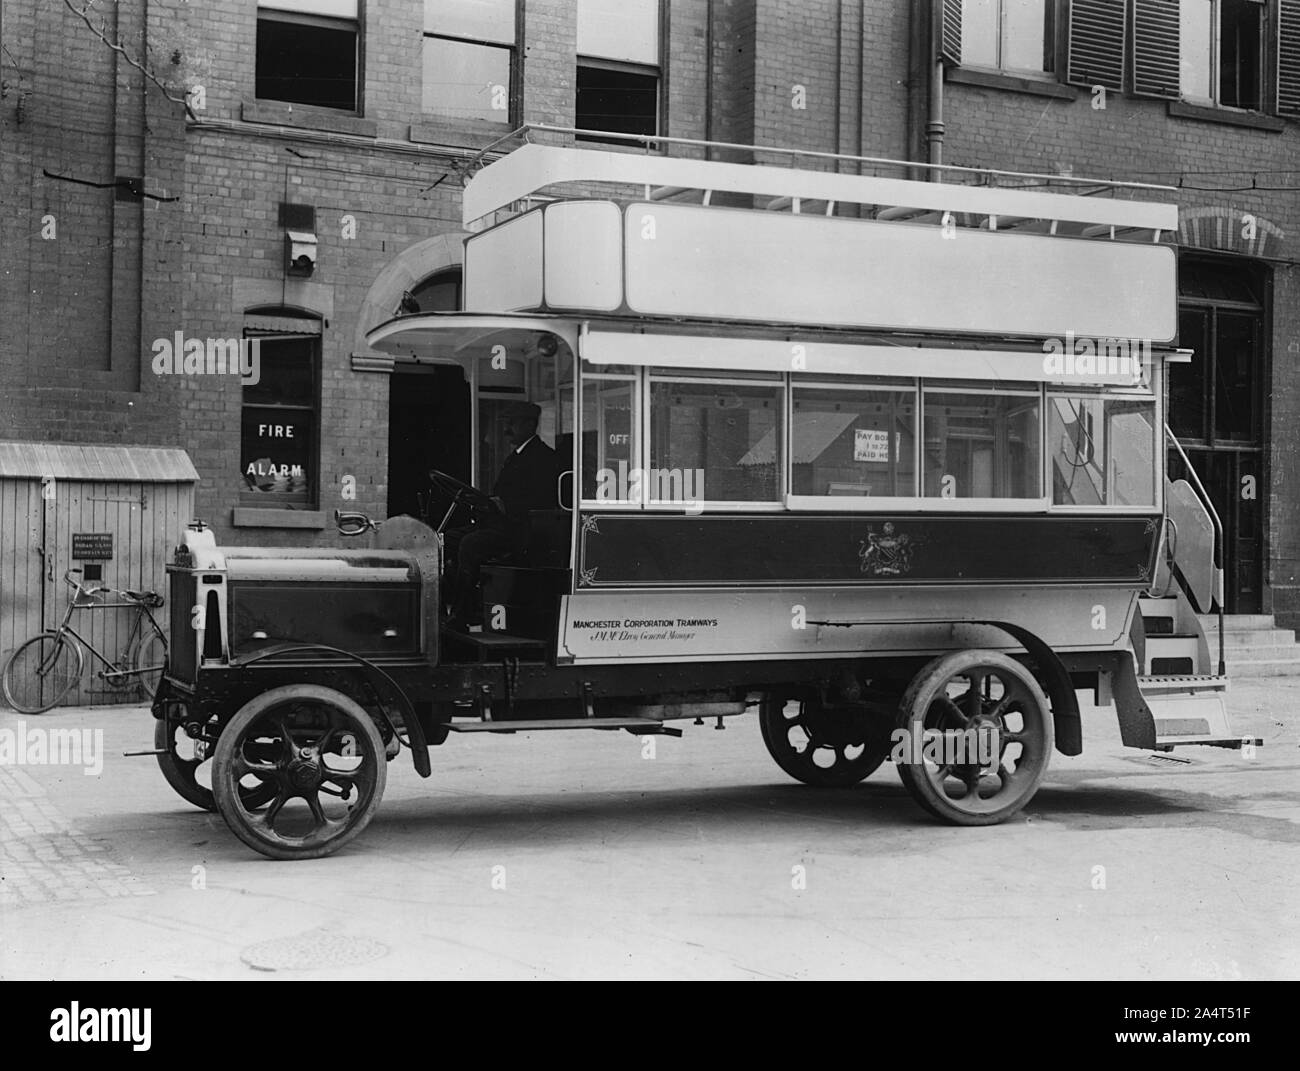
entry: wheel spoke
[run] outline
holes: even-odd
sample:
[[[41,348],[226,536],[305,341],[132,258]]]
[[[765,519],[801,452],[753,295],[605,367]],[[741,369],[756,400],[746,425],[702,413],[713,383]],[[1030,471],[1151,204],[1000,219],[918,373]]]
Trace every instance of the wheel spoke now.
[[[254,823],[264,826],[274,835],[274,823],[288,799],[291,798],[286,792],[282,785],[275,798],[261,817],[253,818]]]
[[[274,774],[279,770],[279,766],[275,764],[255,763],[251,762],[241,753],[237,753],[232,759],[232,766],[238,779],[249,773],[258,774]]]
[[[280,736],[284,740],[287,750],[287,758],[291,759],[295,757],[297,753],[297,746],[293,740],[282,712],[278,711],[271,720]]]
[[[932,711],[934,706],[942,707],[943,712],[956,718],[959,724],[964,724],[970,719],[955,700],[945,695],[936,698],[932,704]],[[944,718],[942,713],[936,725],[930,727],[938,729],[943,727]],[[927,723],[931,720],[928,716]],[[962,695],[961,699],[966,698]]]
[[[318,790],[314,789],[308,794],[303,795],[316,822],[315,832],[331,824],[325,813],[319,798]]]
[[[962,697],[963,707],[968,721],[981,713],[984,689],[984,685],[988,677],[988,673],[977,669],[967,676],[970,686],[968,692]]]

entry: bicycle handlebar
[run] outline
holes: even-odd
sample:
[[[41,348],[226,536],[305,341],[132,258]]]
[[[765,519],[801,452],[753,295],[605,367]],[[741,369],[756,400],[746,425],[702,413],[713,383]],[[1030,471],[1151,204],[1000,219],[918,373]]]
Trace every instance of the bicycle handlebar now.
[[[70,568],[65,573],[63,579],[80,596],[94,597],[100,595],[115,595],[124,599],[127,604],[156,607],[162,605],[161,597],[152,592],[142,593],[144,598],[136,598],[126,591],[103,586],[92,588],[85,587],[81,581],[71,579],[73,574],[82,574],[82,568]]]

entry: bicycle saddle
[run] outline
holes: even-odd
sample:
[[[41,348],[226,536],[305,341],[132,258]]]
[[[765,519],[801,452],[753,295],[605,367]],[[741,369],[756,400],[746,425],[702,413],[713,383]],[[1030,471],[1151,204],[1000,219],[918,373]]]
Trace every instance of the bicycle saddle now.
[[[157,593],[149,591],[140,591],[125,589],[121,593],[133,601],[140,602],[150,607],[159,607],[163,605],[164,600]]]

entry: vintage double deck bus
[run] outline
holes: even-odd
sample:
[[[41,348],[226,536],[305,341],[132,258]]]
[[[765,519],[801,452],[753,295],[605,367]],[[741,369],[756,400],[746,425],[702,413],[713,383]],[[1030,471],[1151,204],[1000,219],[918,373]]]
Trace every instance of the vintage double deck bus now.
[[[448,507],[436,532],[408,517],[382,523],[367,550],[219,548],[201,524],[190,526],[170,568],[172,656],[156,705],[158,759],[170,783],[191,803],[219,810],[236,836],[269,857],[310,858],[334,852],[366,827],[384,791],[386,762],[408,746],[420,775],[431,776],[430,747],[460,733],[596,729],[680,735],[674,724],[757,712],[763,743],[784,773],[811,786],[850,787],[892,760],[908,792],[936,818],[963,826],[1000,823],[1024,808],[1042,781],[1053,749],[1079,755],[1085,734],[1078,693],[1116,714],[1127,747],[1241,746],[1228,721],[1222,651],[1212,652],[1197,617],[1221,603],[1220,528],[1201,486],[1166,479],[1165,364],[1189,358],[1177,348],[1176,207],[1155,187],[946,168],[947,182],[905,178],[913,164],[747,148],[744,163],[705,159],[740,149],[664,139],[655,154],[574,147],[570,132],[542,129],[471,176],[464,191],[464,312],[403,314],[373,329],[368,342],[397,361],[459,367],[472,390],[471,453],[478,487],[439,470],[430,475]],[[487,512],[503,413],[522,400],[540,409],[538,434],[563,459],[552,508],[532,511],[516,549],[483,568],[481,631],[449,624],[442,606],[452,514]],[[343,529],[376,528],[352,514]]]

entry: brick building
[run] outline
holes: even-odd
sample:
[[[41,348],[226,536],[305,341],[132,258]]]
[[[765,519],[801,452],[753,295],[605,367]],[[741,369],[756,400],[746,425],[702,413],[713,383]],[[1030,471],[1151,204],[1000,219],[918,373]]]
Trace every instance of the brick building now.
[[[1282,624],[1300,625],[1300,471],[1290,430],[1300,418],[1300,292],[1294,236],[1300,220],[1300,0],[964,0],[209,0],[97,0],[66,3],[0,0],[0,440],[184,447],[200,475],[195,508],[225,543],[334,542],[330,511],[414,512],[430,458],[471,477],[464,437],[470,387],[430,368],[401,367],[364,346],[365,332],[398,311],[406,293],[423,309],[457,307],[461,248],[459,186],[474,156],[525,122],[1059,175],[1169,184],[1181,210],[1182,342],[1198,354],[1172,385],[1171,420],[1217,499],[1229,530],[1229,610],[1275,612]],[[256,339],[260,381],[210,367],[202,375],[156,374],[191,341],[213,339],[227,356]],[[152,81],[96,36],[97,29],[151,69]]]

